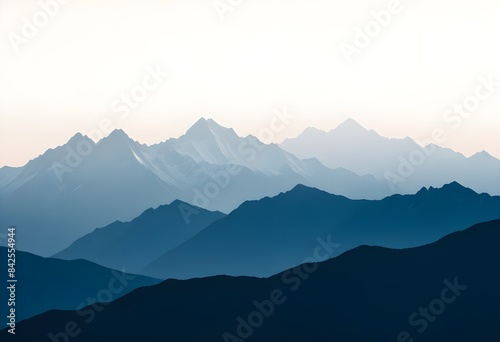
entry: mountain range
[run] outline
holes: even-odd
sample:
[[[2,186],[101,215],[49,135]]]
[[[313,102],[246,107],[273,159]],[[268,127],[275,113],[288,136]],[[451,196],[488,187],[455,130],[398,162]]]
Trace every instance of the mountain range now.
[[[280,145],[283,149],[292,153],[300,158],[316,158],[329,168],[344,168],[361,175],[369,174],[388,183],[393,193],[413,193],[424,187],[432,186],[437,187],[455,181],[478,192],[485,192],[496,195],[500,195],[500,160],[483,151],[479,152],[468,158],[461,154],[450,149],[437,146],[432,140],[419,144],[410,138],[400,139],[394,139],[383,137],[373,130],[367,130],[351,118],[327,132],[310,127],[297,137],[284,140]],[[442,136],[435,137],[436,141],[444,138],[444,132]]]
[[[90,232],[96,227],[103,227],[117,220],[124,221],[131,220],[147,209],[171,202],[178,199],[206,209],[229,212],[246,200],[275,195],[298,184],[305,184],[354,198],[382,198],[388,191],[386,184],[369,175],[361,176],[344,169],[329,169],[315,159],[302,160],[283,150],[276,144],[265,145],[252,136],[240,137],[231,129],[222,127],[212,120],[200,119],[182,136],[149,147],[132,140],[122,130],[115,130],[107,137],[96,143],[84,135],[77,134],[64,145],[50,150],[22,167],[4,167],[0,169],[0,226],[18,226],[19,249],[46,256],[57,252],[78,238]]]
[[[139,289],[107,305],[105,310],[90,318],[73,311],[54,310],[19,323],[16,329],[16,337],[26,341],[43,341],[49,337],[54,341],[70,340],[75,342],[124,341],[294,341],[298,342],[309,341],[430,341],[450,342],[463,341],[487,342],[498,341],[500,335],[500,219],[476,225],[466,230],[453,233],[434,243],[420,247],[398,250],[378,247],[362,246],[319,264],[304,264],[269,278],[233,277],[222,276],[187,280],[168,280],[156,285]],[[4,338],[8,334],[6,328],[0,334]]]
[[[166,253],[139,273],[163,279],[169,278],[184,279],[220,275],[270,276],[304,262],[318,243],[322,246],[315,261],[322,261],[364,244],[395,248],[413,247],[432,242],[452,232],[466,228],[474,223],[500,218],[500,196],[481,195],[454,182],[439,188],[423,188],[414,195],[395,195],[379,200],[353,200],[301,185],[277,196],[256,201],[247,201],[228,215],[205,228],[199,233],[179,246]]]
[[[98,227],[105,227],[116,221],[131,221],[147,209],[180,200],[204,209],[229,213],[245,201],[276,195],[301,184],[353,199],[381,199],[394,193],[407,194],[417,193],[422,187],[439,187],[455,181],[480,193],[500,194],[500,161],[483,151],[467,159],[459,153],[430,144],[424,148],[410,139],[389,139],[367,130],[352,120],[347,120],[329,133],[310,128],[297,138],[285,140],[282,144],[264,144],[253,136],[239,137],[233,129],[222,127],[213,120],[201,118],[184,135],[150,146],[139,143],[129,138],[125,132],[117,130],[96,143],[89,138],[78,133],[64,145],[51,149],[21,167],[0,167],[0,226],[18,226],[19,249],[45,256],[53,255]]]

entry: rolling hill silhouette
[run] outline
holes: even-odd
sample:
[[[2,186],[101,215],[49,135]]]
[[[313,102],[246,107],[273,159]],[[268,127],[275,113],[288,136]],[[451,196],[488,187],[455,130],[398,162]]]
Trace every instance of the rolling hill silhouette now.
[[[98,301],[110,301],[118,298],[139,287],[156,284],[161,280],[122,272],[123,268],[117,270],[109,269],[85,260],[68,261],[51,258],[43,258],[26,252],[16,251],[16,312],[17,322],[52,309],[76,310],[79,305],[86,306]],[[3,260],[7,260],[7,248],[0,246],[0,254]],[[9,308],[7,305],[1,305],[1,311],[3,317],[7,317]],[[6,284],[0,292],[1,296],[7,300],[8,296]]]
[[[434,243],[416,248],[397,250],[378,247],[361,246],[330,260],[317,264],[306,264],[268,278],[231,277],[221,276],[183,281],[168,280],[154,286],[139,289],[111,303],[88,324],[75,311],[51,311],[17,324],[17,337],[25,340],[42,341],[50,335],[53,341],[63,341],[62,332],[68,322],[75,322],[77,329],[73,326],[71,341],[236,341],[353,341],[408,341],[475,342],[499,341],[500,335],[500,219],[475,225],[469,229],[451,234]],[[5,337],[7,333],[4,329],[0,336]]]

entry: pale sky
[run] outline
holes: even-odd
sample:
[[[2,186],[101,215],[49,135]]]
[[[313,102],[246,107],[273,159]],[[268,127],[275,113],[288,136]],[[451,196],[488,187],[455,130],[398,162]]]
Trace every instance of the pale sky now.
[[[500,85],[491,86],[489,93],[479,78],[500,82],[500,0],[401,0],[399,4],[390,1],[336,0],[180,0],[160,1],[98,0],[72,1],[47,8],[53,16],[44,15],[38,1],[2,0],[0,5],[0,165],[20,166],[50,148],[63,144],[77,132],[89,132],[108,120],[114,128],[121,128],[135,140],[150,144],[181,135],[200,117],[210,117],[224,126],[232,126],[239,135],[257,134],[269,126],[276,110],[284,110],[294,116],[289,125],[273,137],[276,142],[297,135],[309,126],[330,130],[349,117],[385,136],[400,138],[408,136],[420,141],[429,137],[434,129],[443,128],[448,138],[441,144],[468,155],[485,150],[500,159]],[[370,42],[352,55],[350,64],[340,48],[349,44],[355,49],[354,40],[359,29],[366,34],[366,27],[372,28]],[[121,97],[134,91],[141,100],[125,107]],[[444,113],[465,102],[474,110],[459,113]],[[157,81],[148,75],[156,68],[171,73]],[[385,27],[375,23],[372,12],[391,13],[389,18],[380,15]],[[214,3],[233,7],[223,13],[214,9]],[[53,3],[57,0],[41,0],[40,3]],[[143,81],[150,90],[144,90]]]

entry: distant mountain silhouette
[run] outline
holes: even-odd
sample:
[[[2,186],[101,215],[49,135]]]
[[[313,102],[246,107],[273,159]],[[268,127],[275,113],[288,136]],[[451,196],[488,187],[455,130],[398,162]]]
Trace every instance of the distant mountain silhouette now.
[[[379,201],[353,200],[301,185],[297,186],[292,190],[272,198],[246,202],[223,219],[215,222],[194,237],[159,258],[140,273],[164,279],[169,278],[183,279],[216,275],[236,275],[269,276],[303,262],[320,240],[325,244],[332,244],[329,254],[320,256],[323,260],[363,244],[397,248],[413,247],[432,242],[450,233],[467,227],[477,222],[500,218],[500,196],[492,197],[487,194],[479,194],[454,182],[439,188],[422,189],[415,195],[394,195]]]
[[[124,267],[130,272],[136,273],[165,253],[181,244],[215,221],[226,215],[219,212],[213,212],[192,206],[184,202],[176,200],[169,205],[164,205],[154,209],[149,209],[130,222],[115,222],[105,227],[97,229],[72,243],[69,247],[53,256],[62,259],[85,259],[110,268],[120,269]]]
[[[252,135],[241,139],[232,129],[222,127],[212,120],[201,119],[179,139],[171,139],[156,145],[146,146],[132,140],[122,130],[115,130],[107,137],[95,143],[87,137],[77,134],[64,145],[50,150],[20,168],[0,167],[0,226],[19,226],[19,248],[41,255],[52,255],[95,228],[107,225],[117,220],[129,221],[148,208],[155,207],[178,199],[208,209],[229,212],[246,200],[275,195],[300,183],[355,198],[381,198],[390,191],[386,184],[369,175],[361,177],[344,169],[331,170],[315,159],[301,160],[290,153],[283,151],[277,144],[265,145]]]
[[[114,270],[100,266],[85,260],[68,261],[51,258],[43,258],[26,252],[16,251],[16,318],[18,322],[22,320],[53,309],[76,310],[80,304],[86,306],[98,301],[110,301],[118,298],[139,287],[156,284],[161,280],[122,272],[127,270]],[[0,292],[1,297],[5,299],[6,305],[2,305],[0,310],[2,317],[6,317],[10,308],[7,304],[8,293],[6,288],[9,284],[5,283]],[[7,266],[7,248],[0,246],[0,256]],[[7,280],[7,272],[2,272],[5,276]]]
[[[18,248],[46,256],[53,254],[96,227],[108,224],[118,219],[131,219],[147,208],[170,202],[175,199],[170,197],[169,192],[174,190],[166,185],[162,186],[134,156],[133,151],[141,150],[142,146],[127,138],[123,132],[116,131],[96,144],[87,137],[77,134],[64,145],[48,151],[19,169],[17,177],[0,188],[0,225],[5,226],[16,225],[19,239]],[[84,146],[90,146],[91,152],[86,156],[78,154],[78,150],[87,151]],[[0,171],[0,179],[3,179],[3,167]]]
[[[317,158],[326,166],[332,168],[344,168],[361,175],[372,174],[378,179],[387,181],[386,175],[394,193],[413,193],[425,186],[441,186],[452,181],[456,181],[478,192],[486,192],[490,194],[500,195],[500,160],[495,158],[484,151],[467,158],[460,153],[429,143],[425,143],[425,149],[410,138],[400,139],[392,139],[383,137],[372,130],[367,130],[352,119],[349,119],[336,128],[326,132],[313,128],[309,128],[296,138],[287,139],[279,146],[301,158]]]
[[[185,157],[189,157],[197,163],[212,165],[225,165],[226,170],[229,166],[239,166],[240,170],[237,175],[231,176],[227,186],[220,186],[220,193],[217,197],[204,194],[209,199],[207,208],[229,212],[246,200],[275,195],[298,184],[305,184],[354,198],[380,198],[389,192],[385,183],[374,180],[374,176],[359,177],[352,172],[344,169],[328,169],[316,159],[300,160],[290,153],[284,151],[276,144],[263,144],[255,136],[239,137],[233,129],[222,127],[211,119],[201,118],[182,136],[177,139],[171,139],[151,147],[158,157],[167,155],[173,151]],[[220,183],[225,183],[224,177],[220,175],[220,171],[216,170],[213,172]],[[205,184],[190,184],[202,192]],[[193,196],[186,198],[182,194],[180,199],[192,202]],[[203,203],[201,196],[195,199]],[[213,182],[213,176],[207,179]],[[193,193],[190,187],[188,193]]]
[[[500,340],[500,223],[500,219],[476,225],[464,231],[454,233],[432,244],[415,248],[399,250],[362,246],[322,263],[303,265],[266,279],[221,276],[183,281],[169,280],[154,286],[139,289],[111,303],[89,323],[72,311],[52,311],[17,324],[17,337],[27,341],[46,341],[48,334],[59,341],[64,339],[61,333],[68,322],[74,322],[71,341],[80,342],[121,341],[236,341],[343,342],[390,341],[491,342]],[[8,333],[3,329],[0,336],[5,337]]]

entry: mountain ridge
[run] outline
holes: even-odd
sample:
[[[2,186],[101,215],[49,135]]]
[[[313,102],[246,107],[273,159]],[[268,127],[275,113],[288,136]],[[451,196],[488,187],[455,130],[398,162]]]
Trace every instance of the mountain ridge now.
[[[53,257],[66,260],[84,259],[111,268],[120,269],[124,267],[131,272],[137,273],[148,264],[160,256],[191,238],[212,223],[224,217],[224,213],[208,211],[179,200],[176,200],[167,205],[161,205],[156,208],[149,208],[132,220],[127,222],[116,221],[104,227],[97,228],[88,234],[76,240],[60,252],[56,253]]]
[[[371,174],[380,180],[384,180],[391,186],[393,193],[414,193],[424,186],[440,186],[455,180],[479,192],[486,192],[491,194],[500,195],[500,183],[497,178],[500,173],[500,159],[494,157],[488,153],[479,152],[469,157],[452,149],[440,146],[433,142],[427,144],[423,146],[409,137],[402,139],[384,137],[373,130],[366,130],[354,121],[348,120],[328,132],[307,129],[301,134],[294,138],[285,139],[280,145],[283,149],[294,154],[301,159],[315,157],[328,167],[333,168],[343,167],[360,175]]]
[[[364,244],[395,248],[407,248],[429,243],[447,234],[462,229],[477,222],[500,218],[500,196],[490,196],[486,194],[478,194],[455,182],[438,189],[422,190],[412,195],[393,195],[380,200],[354,200],[302,185],[297,185],[293,189],[274,196],[245,202],[221,220],[215,222],[193,237],[165,254],[143,269],[140,273],[162,279],[170,278],[183,279],[216,275],[249,275],[263,277],[279,272],[303,260],[319,238],[326,242],[329,238],[334,245],[336,254]]]

